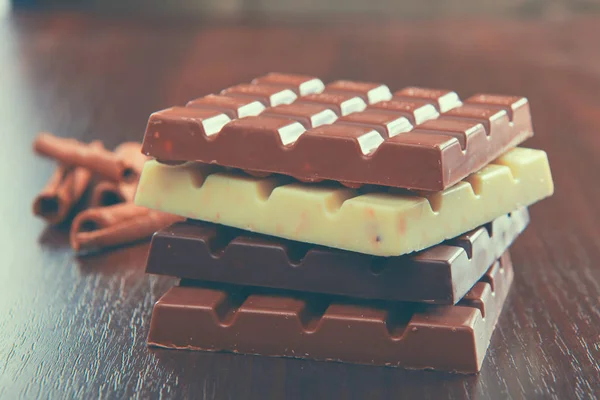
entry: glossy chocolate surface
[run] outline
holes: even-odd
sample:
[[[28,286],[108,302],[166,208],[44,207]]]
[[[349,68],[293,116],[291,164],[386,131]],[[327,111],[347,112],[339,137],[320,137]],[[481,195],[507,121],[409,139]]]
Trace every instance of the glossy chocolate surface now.
[[[526,209],[521,209],[461,236],[416,254],[390,258],[370,256],[245,232],[233,228],[197,221],[188,221],[175,224],[156,233],[152,239],[147,266],[147,273],[173,276],[186,279],[229,283],[242,285],[268,287],[362,298],[420,302],[435,304],[456,304],[480,278],[494,261],[505,251],[528,224],[529,216]]]
[[[360,82],[344,80],[339,80],[328,84],[325,88],[325,93],[350,93],[361,97],[367,104],[371,104],[392,99],[392,94],[387,85],[370,82]]]
[[[220,111],[227,115],[231,119],[257,115],[265,110],[265,106],[261,102],[250,97],[240,97],[221,95],[216,95],[212,94],[200,98],[189,101],[186,105],[188,107],[193,107],[215,109]]]
[[[256,78],[251,82],[254,84],[274,84],[284,86],[289,88],[299,95],[303,96],[316,93],[321,93],[324,89],[324,83],[319,79],[311,76],[295,74],[273,73],[273,72],[263,76]]]
[[[297,98],[296,94],[288,85],[274,84],[266,84],[241,84],[225,89],[220,93],[223,95],[238,97],[250,98],[262,102],[267,107],[273,107],[282,104],[288,104],[294,102]]]

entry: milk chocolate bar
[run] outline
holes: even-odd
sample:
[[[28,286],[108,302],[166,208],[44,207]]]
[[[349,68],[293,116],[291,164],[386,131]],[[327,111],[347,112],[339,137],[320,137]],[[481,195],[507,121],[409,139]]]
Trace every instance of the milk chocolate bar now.
[[[278,176],[259,178],[209,165],[191,163],[174,166],[148,161],[142,173],[135,200],[136,204],[192,219],[201,220],[288,239],[362,253],[383,256],[396,256],[425,249],[478,227],[520,207],[528,206],[552,194],[553,183],[546,153],[540,150],[515,148],[455,186],[440,192],[425,195],[392,188],[381,187],[356,190],[343,187],[334,183],[308,184],[292,181],[288,177]]]
[[[521,209],[498,218],[492,222],[461,236],[413,255],[386,258],[369,256],[244,232],[233,228],[196,221],[190,221],[177,223],[156,233],[153,237],[148,258],[146,272],[194,280],[209,281],[339,295],[358,298],[421,302],[433,304],[456,304],[508,248],[513,241],[525,228],[530,220],[526,209]]]
[[[414,369],[430,369],[474,374],[480,370],[496,323],[513,279],[513,271],[508,252],[499,260],[457,305],[427,305],[415,303],[381,302],[354,300],[321,295],[302,294],[207,283],[200,284],[183,281],[179,287],[172,288],[155,304],[147,343],[151,346],[176,349],[218,351],[288,357],[400,367]]]
[[[338,181],[350,187],[371,184],[428,191],[439,191],[451,186],[533,135],[529,105],[526,98],[521,97],[478,94],[461,101],[456,93],[452,91],[410,87],[392,93],[386,85],[365,82],[337,81],[323,87],[322,82],[313,77],[272,74],[255,80],[250,84],[242,84],[188,103],[188,107],[175,107],[153,113],[149,119],[143,145],[143,153],[167,162],[196,161],[240,169],[263,175],[274,173],[291,176],[306,183],[327,180]],[[252,112],[240,113],[240,107],[250,107]],[[248,106],[249,101],[265,108]]]

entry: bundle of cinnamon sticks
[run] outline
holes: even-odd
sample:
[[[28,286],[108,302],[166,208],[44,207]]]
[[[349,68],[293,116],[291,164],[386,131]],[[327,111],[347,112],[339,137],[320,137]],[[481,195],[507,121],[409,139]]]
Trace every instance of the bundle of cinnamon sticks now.
[[[44,188],[36,198],[33,204],[34,214],[46,220],[49,224],[57,225],[68,221],[77,205],[81,202],[86,192],[91,188],[91,194],[85,208],[74,217],[70,227],[70,244],[76,252],[90,252],[132,243],[152,236],[155,232],[183,218],[137,206],[133,202],[140,174],[147,157],[141,153],[141,144],[134,142],[124,142],[113,151],[107,150],[99,140],[88,144],[72,139],[61,138],[45,132],[38,134],[34,142],[34,149],[37,153],[54,159],[58,162],[58,166]]]

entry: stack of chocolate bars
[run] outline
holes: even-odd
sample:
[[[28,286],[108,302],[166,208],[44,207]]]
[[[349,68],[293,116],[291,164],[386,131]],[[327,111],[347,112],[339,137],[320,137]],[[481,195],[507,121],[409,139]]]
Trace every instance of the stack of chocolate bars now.
[[[554,193],[548,160],[544,151],[515,147],[534,134],[526,98],[479,94],[462,101],[455,92],[412,87],[393,92],[384,84],[340,80],[326,85],[315,77],[273,73],[243,84],[150,115],[142,151],[153,159],[145,163],[136,196],[136,204],[188,218],[154,234],[147,264],[147,273],[181,277],[179,285],[169,290],[154,306],[148,343],[158,347],[280,356],[471,373],[479,371],[514,276],[508,248],[530,221],[526,207]]]

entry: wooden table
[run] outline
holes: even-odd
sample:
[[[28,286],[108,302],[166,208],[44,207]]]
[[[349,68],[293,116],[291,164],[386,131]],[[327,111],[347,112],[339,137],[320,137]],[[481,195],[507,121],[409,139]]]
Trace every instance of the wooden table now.
[[[174,397],[242,399],[321,398],[331,399],[450,398],[592,398],[600,392],[600,19],[522,22],[472,20],[432,23],[339,19],[331,26],[322,21],[226,22],[162,21],[60,13],[43,15],[15,14],[0,22],[0,179],[1,185],[0,219],[0,398]],[[409,85],[453,88],[463,97],[480,91],[523,95],[531,100],[536,136],[526,145],[547,150],[555,179],[556,195],[531,208],[532,224],[511,249],[517,277],[480,374],[471,376],[250,356],[148,350],[145,344],[153,303],[176,281],[144,275],[146,243],[93,257],[76,258],[67,244],[65,229],[48,228],[31,214],[31,201],[51,174],[55,164],[31,153],[31,140],[40,129],[85,140],[102,139],[110,148],[125,140],[141,140],[149,113],[260,75],[272,70],[313,74],[327,81],[340,77],[384,82],[394,89]]]

